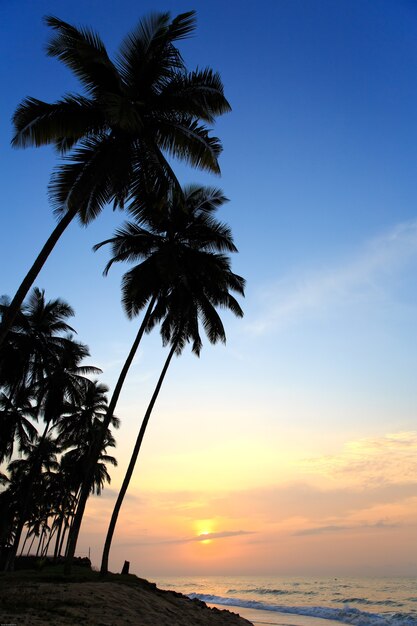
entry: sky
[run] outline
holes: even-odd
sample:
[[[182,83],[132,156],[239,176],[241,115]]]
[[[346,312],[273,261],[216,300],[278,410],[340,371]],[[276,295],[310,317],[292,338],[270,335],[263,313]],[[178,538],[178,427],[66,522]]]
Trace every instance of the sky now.
[[[2,168],[0,252],[1,292],[12,295],[53,227],[54,220],[45,189],[58,158],[51,148],[13,150],[11,118],[18,103],[28,95],[50,102],[79,87],[64,65],[44,55],[49,33],[41,18],[53,14],[73,24],[90,26],[99,32],[112,56],[125,35],[150,11],[198,11],[196,35],[179,46],[190,69],[209,66],[220,72],[233,111],[218,120],[213,131],[223,142],[220,179],[176,163],[179,180],[219,186],[230,200],[218,216],[231,225],[239,252],[233,259],[233,270],[248,279],[243,321],[224,314],[228,345],[209,346],[206,340],[199,360],[188,351],[173,361],[154,411],[115,536],[109,567],[117,571],[128,558],[132,571],[143,576],[233,574],[322,575],[417,575],[417,331],[416,327],[417,223],[417,4],[411,0],[277,0],[273,2],[148,0],[83,0],[0,0],[0,60],[3,83],[0,111]],[[114,267],[106,279],[101,274],[108,257],[105,249],[93,254],[92,245],[109,237],[125,217],[108,209],[86,230],[72,223],[35,282],[51,298],[65,298],[77,312],[72,324],[91,351],[90,363],[103,368],[102,380],[112,388],[137,331],[139,320],[128,321],[120,305],[120,278],[127,267]],[[143,341],[115,413],[122,419],[115,454],[120,462],[101,498],[90,498],[78,548],[98,565],[109,517],[145,410],[165,357],[157,331]]]

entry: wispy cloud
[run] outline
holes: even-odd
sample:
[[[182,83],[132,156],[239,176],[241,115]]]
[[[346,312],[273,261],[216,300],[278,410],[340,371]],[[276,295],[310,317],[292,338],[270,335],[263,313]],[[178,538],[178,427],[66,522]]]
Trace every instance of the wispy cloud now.
[[[322,535],[322,534],[354,531],[373,530],[383,530],[387,529],[398,528],[400,525],[396,523],[389,523],[382,520],[372,524],[358,524],[336,525],[331,525],[306,528],[297,531],[292,534],[295,536]]]
[[[345,479],[350,483],[355,483],[364,487],[373,484],[377,485],[402,484],[415,484],[417,473],[417,431],[404,431],[377,437],[363,438],[348,442],[338,454],[324,456],[313,459],[308,459],[302,464],[306,471],[316,475],[326,477],[339,482]]]
[[[183,544],[197,542],[202,542],[211,540],[228,538],[246,535],[251,535],[256,533],[253,531],[237,530],[239,531],[225,531],[205,533],[190,537],[186,537],[175,539],[162,539],[137,541],[132,543],[124,544],[117,544],[120,546],[150,545],[175,544]]]
[[[245,327],[254,334],[260,335],[273,329],[275,330],[299,319],[307,313],[321,313],[332,307],[359,301],[367,301],[372,298],[384,298],[386,280],[413,260],[417,260],[417,220],[396,225],[392,230],[369,241],[349,259],[342,263],[340,261],[320,269],[285,276],[278,282],[263,289],[260,297],[264,311]]]

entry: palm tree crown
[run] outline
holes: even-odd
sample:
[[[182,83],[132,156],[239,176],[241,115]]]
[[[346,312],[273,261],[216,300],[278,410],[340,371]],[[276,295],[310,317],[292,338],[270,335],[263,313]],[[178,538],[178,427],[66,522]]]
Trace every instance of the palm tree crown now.
[[[58,212],[65,213],[75,208],[81,221],[86,224],[95,217],[106,203],[113,201],[115,206],[123,207],[126,201],[140,201],[142,185],[175,178],[163,153],[184,159],[194,166],[215,172],[219,171],[217,159],[221,149],[219,140],[210,136],[205,123],[213,124],[216,116],[230,110],[219,75],[210,69],[188,72],[175,42],[188,37],[195,27],[195,12],[187,12],[171,20],[168,13],[154,14],[141,21],[136,29],[125,38],[113,63],[99,35],[89,29],[75,27],[55,17],[47,17],[46,22],[55,32],[47,48],[47,53],[63,62],[80,80],[85,94],[69,94],[52,105],[34,98],[26,98],[17,109],[13,119],[16,131],[12,145],[20,147],[54,144],[61,155],[66,155],[68,161],[56,170],[50,185],[50,194]]]
[[[114,262],[140,262],[124,275],[122,285],[122,299],[124,307],[129,317],[137,315],[151,299],[155,297],[155,305],[150,315],[148,330],[163,319],[162,332],[167,342],[175,334],[173,321],[181,311],[183,329],[182,336],[186,336],[184,324],[189,328],[188,336],[193,336],[193,349],[198,355],[202,346],[199,338],[197,316],[201,318],[210,341],[225,340],[225,332],[214,306],[227,307],[238,316],[242,315],[241,308],[229,290],[244,295],[244,279],[232,272],[229,258],[224,252],[237,252],[229,227],[214,218],[213,213],[227,200],[219,189],[190,185],[181,190],[174,187],[166,198],[163,213],[151,209],[156,205],[151,193],[143,200],[137,222],[129,222],[117,230],[114,237],[98,244],[95,249],[110,243],[113,255],[105,269],[106,274]],[[183,312],[194,310],[194,318]],[[177,315],[168,315],[169,310],[177,311]],[[191,333],[191,323],[195,327]]]
[[[182,14],[171,20],[168,13],[154,14],[141,21],[136,29],[126,37],[114,62],[110,59],[100,36],[88,28],[77,28],[55,17],[46,17],[46,22],[55,32],[47,48],[48,54],[61,60],[79,79],[84,90],[83,94],[69,94],[52,104],[28,96],[18,107],[13,118],[16,133],[11,143],[16,147],[39,146],[52,143],[66,160],[55,171],[50,182],[50,198],[60,219],[17,290],[0,328],[0,345],[2,345],[24,299],[58,240],[76,215],[83,224],[87,224],[96,217],[107,203],[113,202],[114,208],[123,208],[126,203],[133,209],[140,203],[143,191],[150,188],[164,191],[172,184],[180,186],[165,155],[185,160],[193,166],[219,173],[218,157],[221,150],[220,140],[211,136],[206,124],[212,124],[217,116],[230,110],[219,75],[209,68],[188,72],[175,43],[189,36],[195,27],[195,11]]]
[[[160,321],[163,344],[170,344],[170,350],[141,425],[128,468],[112,514],[103,552],[101,570],[103,574],[107,572],[111,544],[121,506],[133,473],[136,462],[151,414],[173,355],[180,355],[187,343],[191,342],[193,351],[198,357],[202,346],[199,328],[200,322],[210,342],[225,341],[226,337],[224,328],[216,307],[227,308],[240,318],[244,313],[230,291],[244,295],[244,279],[232,272],[229,258],[224,252],[236,252],[230,229],[214,218],[213,213],[227,200],[219,189],[189,186],[181,190],[173,186],[164,203],[164,210],[160,212],[153,210],[155,203],[151,195],[142,203],[136,223],[128,223],[116,232],[115,237],[97,245],[111,244],[113,256],[105,268],[106,273],[115,261],[140,262],[124,275],[122,284],[123,304],[129,316],[134,316],[150,302],[144,321],[149,332]]]

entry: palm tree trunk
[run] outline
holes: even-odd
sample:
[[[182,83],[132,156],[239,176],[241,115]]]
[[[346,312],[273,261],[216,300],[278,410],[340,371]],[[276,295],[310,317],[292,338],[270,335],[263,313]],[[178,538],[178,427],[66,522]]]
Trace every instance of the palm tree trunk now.
[[[157,297],[153,297],[150,302],[134,342],[119,376],[102,425],[101,430],[98,434],[97,440],[93,443],[90,456],[90,460],[86,469],[85,475],[78,502],[78,504],[68,539],[67,548],[67,555],[64,572],[68,576],[71,572],[71,568],[83,516],[87,500],[89,496],[94,474],[95,467],[100,454],[103,443],[120,395],[127,374],[146,328]]]
[[[36,559],[39,555],[40,550],[44,539],[45,528],[42,528],[38,545],[37,551],[35,557],[36,555]]]
[[[64,529],[62,535],[62,536],[58,550],[57,558],[59,559],[61,556],[62,551],[67,530],[68,530],[69,526],[69,522],[66,521],[68,520],[65,520],[64,525]]]
[[[14,563],[21,537],[24,527],[26,520],[26,514],[28,510],[29,504],[29,497],[30,496],[26,495],[25,500],[23,504],[23,509],[24,513],[20,514],[17,521],[15,534],[13,544],[10,549],[8,557],[7,557],[4,570],[7,571],[14,571]]]
[[[27,530],[26,536],[23,543],[22,548],[20,552],[20,557],[24,556],[23,555],[24,549],[26,544],[29,537],[30,531],[30,527],[28,527],[28,532]]]
[[[31,550],[36,537],[36,535],[34,532],[32,541],[30,545],[26,556],[29,556]]]
[[[56,526],[55,528],[51,528],[49,532],[49,536],[47,540],[46,544],[43,548],[41,556],[43,557],[47,557],[48,552],[51,541],[56,531]]]
[[[64,545],[67,532],[67,531],[71,529],[71,523],[66,517],[64,524],[64,529],[62,534],[62,538],[60,544],[58,552],[58,558],[60,558],[62,553],[63,552],[63,556],[67,557],[67,544],[65,547],[65,551],[62,550]]]
[[[58,526],[58,530],[54,549],[53,560],[56,561],[58,556],[58,550],[59,548],[62,531],[64,518],[63,514],[61,511],[59,518]]]
[[[173,355],[176,349],[177,342],[174,342],[165,363],[148,407],[143,420],[136,442],[128,468],[114,508],[108,530],[104,547],[101,566],[101,575],[108,573],[108,563],[111,544],[115,528],[122,503],[130,482],[145,433],[149,420],[151,414]]]
[[[70,507],[68,513],[65,518],[65,523],[63,535],[61,542],[60,549],[59,547],[58,557],[60,557],[63,550],[64,541],[67,531],[71,532],[72,527],[75,515],[75,513],[78,503],[81,490],[80,486],[75,493],[73,502]],[[67,558],[68,550],[68,539],[67,542],[63,556]]]
[[[21,305],[33,283],[36,279],[39,273],[58,240],[76,214],[76,210],[74,209],[67,212],[57,225],[49,237],[32,266],[19,287],[11,303],[3,317],[0,329],[0,347],[1,347],[12,325]]]

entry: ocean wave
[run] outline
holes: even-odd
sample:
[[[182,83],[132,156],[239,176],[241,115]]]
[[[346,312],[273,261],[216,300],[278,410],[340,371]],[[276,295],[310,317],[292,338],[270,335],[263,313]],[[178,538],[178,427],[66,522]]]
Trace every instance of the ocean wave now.
[[[226,592],[232,594],[239,593],[243,593],[265,595],[298,595],[311,596],[318,595],[316,591],[308,591],[292,590],[274,589],[259,587],[261,588],[237,589],[230,589]]]
[[[288,606],[265,603],[253,600],[247,600],[236,598],[228,598],[220,596],[205,594],[191,593],[188,597],[196,598],[208,603],[271,611],[315,617],[325,619],[330,619],[354,626],[417,626],[417,618],[409,614],[396,612],[397,613],[382,614],[365,612],[355,608],[347,607],[341,608],[298,606]]]
[[[366,605],[370,605],[393,606],[398,607],[403,606],[403,604],[389,599],[385,600],[371,600],[364,598],[353,597],[349,598],[338,599],[335,601],[347,604],[351,604],[353,603]]]

